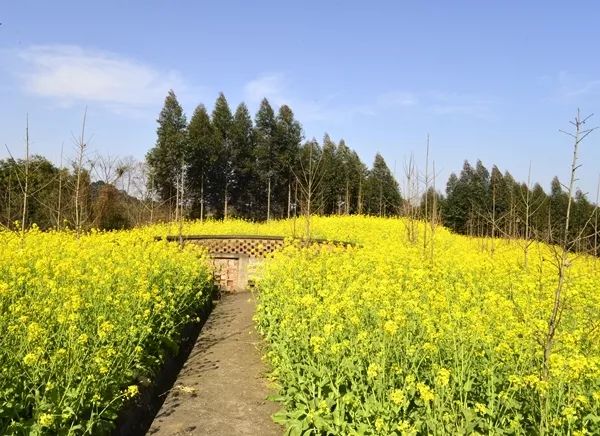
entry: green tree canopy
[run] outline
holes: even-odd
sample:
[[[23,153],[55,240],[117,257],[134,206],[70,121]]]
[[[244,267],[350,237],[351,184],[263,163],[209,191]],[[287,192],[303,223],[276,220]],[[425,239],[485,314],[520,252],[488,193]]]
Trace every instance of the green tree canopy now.
[[[166,98],[158,119],[157,138],[155,145],[147,154],[147,162],[150,169],[152,186],[162,200],[171,202],[175,198],[177,176],[181,173],[186,154],[187,138],[186,130],[187,126],[185,114],[174,93],[171,89]]]
[[[228,103],[223,93],[220,93],[216,101],[212,114],[212,123],[215,136],[215,154],[217,158],[210,175],[211,179],[211,202],[214,206],[216,216],[221,217],[225,215],[227,205],[230,199],[231,190],[235,182],[234,177],[234,169],[232,139],[233,116]]]
[[[209,175],[213,173],[213,169],[217,161],[218,157],[216,152],[215,141],[216,136],[208,113],[203,104],[197,106],[189,123],[188,130],[188,140],[189,146],[187,160],[188,158],[188,168],[187,179],[192,201],[192,205],[190,213],[192,217],[200,217],[202,202],[207,206],[206,200],[208,192],[211,190]]]
[[[397,214],[402,204],[402,197],[401,197],[398,184],[381,154],[377,153],[374,160],[373,166],[368,174],[366,185],[365,201],[367,208],[367,212],[374,215],[385,216]]]

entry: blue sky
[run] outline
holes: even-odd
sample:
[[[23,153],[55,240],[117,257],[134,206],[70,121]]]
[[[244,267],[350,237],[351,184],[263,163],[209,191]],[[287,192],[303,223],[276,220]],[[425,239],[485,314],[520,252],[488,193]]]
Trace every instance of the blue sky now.
[[[22,1],[0,2],[0,157],[5,157],[4,143],[17,155],[23,153],[25,118],[29,114],[32,151],[58,161],[62,143],[67,158],[74,156],[73,134],[78,132],[83,111],[87,105],[91,155],[98,153],[142,158],[155,141],[156,119],[168,89],[173,87],[188,116],[199,102],[211,108],[219,92],[223,90],[232,108],[244,100],[254,113],[264,95],[275,105],[288,103],[304,126],[305,136],[321,138],[326,131],[336,140],[342,137],[369,165],[378,150],[401,179],[403,166],[412,152],[423,168],[426,133],[431,134],[431,152],[443,184],[449,172],[461,170],[463,159],[480,159],[490,168],[493,163],[525,181],[530,160],[534,179],[547,188],[554,174],[566,180],[570,157],[570,140],[557,129],[566,129],[578,106],[585,113],[599,112],[590,122],[600,125],[600,58],[596,53],[600,34],[598,2],[436,1],[426,2],[276,1],[137,1]],[[600,130],[583,145],[579,186],[594,199],[600,170]]]

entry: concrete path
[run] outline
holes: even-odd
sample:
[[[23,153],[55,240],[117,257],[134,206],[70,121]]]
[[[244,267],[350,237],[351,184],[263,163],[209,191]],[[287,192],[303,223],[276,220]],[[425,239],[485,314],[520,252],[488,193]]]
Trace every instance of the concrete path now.
[[[265,367],[257,347],[261,341],[254,328],[252,318],[255,308],[255,301],[251,293],[225,294],[213,310],[202,330],[189,357],[150,428],[147,435],[257,435],[266,436],[283,434],[283,428],[272,422],[271,416],[279,407],[265,398],[270,394],[264,377]]]

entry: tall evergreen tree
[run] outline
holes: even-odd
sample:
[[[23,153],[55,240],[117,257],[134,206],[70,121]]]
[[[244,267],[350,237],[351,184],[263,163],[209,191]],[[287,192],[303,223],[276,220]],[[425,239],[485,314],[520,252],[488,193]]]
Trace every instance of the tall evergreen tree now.
[[[211,174],[214,188],[212,193],[215,206],[215,211],[217,216],[227,218],[231,192],[235,187],[235,171],[233,159],[234,159],[232,144],[232,135],[233,117],[227,101],[223,93],[220,93],[216,101],[212,116],[212,123],[215,136],[215,153],[218,157],[215,165]]]
[[[467,233],[469,218],[470,220],[472,205],[469,196],[467,181],[473,177],[474,171],[468,161],[465,161],[459,178],[454,172],[449,177],[446,188],[446,199],[443,211],[443,217],[444,221],[451,229],[460,233]]]
[[[593,205],[589,202],[584,193],[579,188],[576,192],[573,205],[572,220],[570,231],[570,239],[577,242],[578,246],[572,247],[578,251],[586,250],[591,247],[588,245],[594,232],[591,219],[593,217],[594,211]]]
[[[448,181],[446,192],[447,198],[443,212],[444,219],[452,229],[461,233],[476,234],[488,234],[490,226],[488,217],[491,216],[492,200],[492,193],[490,187],[490,174],[480,160],[474,169],[466,160],[458,178],[453,174]]]
[[[364,206],[365,188],[368,175],[369,172],[367,166],[363,163],[358,155],[355,151],[351,151],[350,168],[351,179],[353,183],[354,189],[351,197],[356,199],[355,207],[353,211],[354,213],[363,214],[365,211]]]
[[[254,208],[257,204],[257,190],[258,188],[255,159],[255,147],[253,126],[252,119],[247,107],[244,103],[240,103],[237,108],[233,118],[232,131],[232,154],[235,184],[231,190],[232,200],[231,202],[237,214],[243,216],[257,218],[254,212]]]
[[[491,207],[490,212],[491,235],[494,236],[498,235],[503,229],[503,223],[508,210],[508,194],[502,173],[495,164],[491,170],[490,181],[490,189]]]
[[[299,200],[301,204],[301,213],[308,217],[321,209],[321,197],[317,194],[319,193],[323,182],[322,163],[322,149],[314,137],[313,139],[305,142],[300,148],[297,168],[295,172],[297,177],[299,192]],[[307,236],[310,232],[309,229],[310,225],[307,220]]]
[[[188,140],[189,144],[188,157],[188,171],[187,178],[192,200],[191,216],[203,218],[207,207],[216,206],[207,203],[206,199],[212,196],[208,194],[215,188],[211,185],[211,180],[208,176],[215,173],[213,168],[218,159],[215,148],[215,133],[213,129],[209,115],[205,107],[201,104],[195,110],[188,127]]]
[[[322,207],[322,213],[329,215],[333,213],[337,210],[338,203],[341,199],[339,198],[340,184],[340,170],[339,163],[337,159],[337,145],[331,139],[327,133],[323,139],[322,151],[323,155],[322,160],[322,170],[324,182],[321,187]]]
[[[302,129],[301,125],[294,117],[293,111],[286,105],[282,105],[279,109],[276,117],[275,134],[275,141],[278,158],[277,156],[279,170],[277,178],[278,182],[275,194],[275,202],[278,206],[278,210],[285,211],[285,216],[289,217],[291,212],[292,194],[292,186],[295,178],[293,169],[297,166],[301,142],[303,138]]]
[[[470,184],[470,198],[471,198],[474,223],[477,227],[477,233],[482,236],[490,234],[489,227],[488,211],[491,211],[492,205],[492,193],[490,187],[490,173],[479,159],[476,164],[475,171],[473,178]]]
[[[166,98],[158,119],[157,138],[156,144],[147,154],[146,159],[150,170],[152,187],[158,194],[161,200],[169,203],[173,208],[176,195],[177,178],[181,176],[186,152],[186,118],[182,108],[178,101],[174,92],[170,90]]]
[[[343,139],[341,139],[336,150],[336,160],[338,163],[340,169],[340,173],[339,175],[341,192],[338,194],[340,198],[338,206],[338,213],[349,214],[351,209],[352,195],[353,189],[351,177],[352,177],[352,154],[350,150]]]
[[[276,178],[279,168],[279,161],[275,143],[276,129],[276,122],[273,109],[265,97],[261,103],[255,118],[256,148],[257,165],[259,176],[264,180],[265,186],[265,198],[266,218],[270,220],[271,214],[271,204],[273,187],[277,184]]]
[[[549,204],[547,195],[539,183],[536,183],[533,188],[531,194],[531,201],[533,206],[532,213],[532,236],[538,239],[545,239],[548,233],[548,226]]]
[[[568,195],[563,191],[562,186],[558,178],[559,177],[554,177],[551,183],[551,189],[549,197],[548,234],[552,242],[558,243],[562,242],[563,236],[561,232],[564,227],[566,213],[568,200]]]
[[[382,156],[378,152],[375,157],[372,169],[369,172],[366,185],[366,193],[365,197],[368,213],[381,216],[387,216],[397,214],[402,204],[402,197],[401,197],[398,184]]]
[[[519,191],[517,182],[509,171],[505,171],[503,177],[506,190],[508,209],[505,226],[505,233],[510,237],[516,237],[518,233],[519,200]]]

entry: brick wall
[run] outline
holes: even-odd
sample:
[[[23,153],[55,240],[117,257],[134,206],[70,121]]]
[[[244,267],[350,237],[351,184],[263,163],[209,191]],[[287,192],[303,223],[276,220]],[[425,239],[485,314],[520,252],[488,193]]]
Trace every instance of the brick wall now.
[[[223,292],[240,292],[248,290],[249,283],[253,283],[260,270],[260,266],[266,255],[284,247],[284,238],[276,236],[214,235],[187,235],[180,238],[187,244],[191,243],[206,247],[213,260],[215,280]],[[347,242],[316,240],[312,240],[311,243],[341,245],[353,245]],[[180,241],[178,236],[167,236],[168,241]]]
[[[215,280],[223,292],[240,292],[248,290],[249,282],[253,283],[260,265],[267,254],[283,247],[285,241],[280,237],[256,237],[252,236],[246,237],[238,236],[234,237],[226,236],[186,236],[184,242],[200,245],[207,248],[209,253],[213,258]]]

